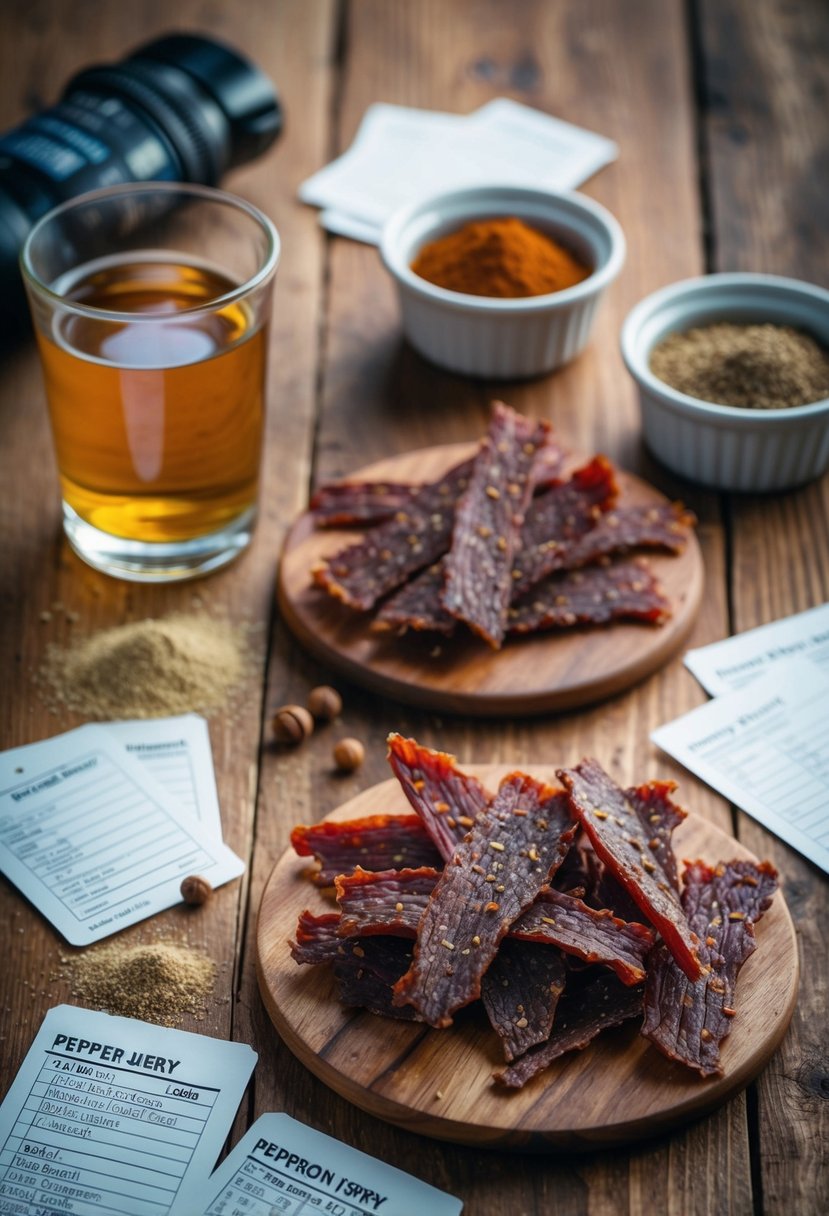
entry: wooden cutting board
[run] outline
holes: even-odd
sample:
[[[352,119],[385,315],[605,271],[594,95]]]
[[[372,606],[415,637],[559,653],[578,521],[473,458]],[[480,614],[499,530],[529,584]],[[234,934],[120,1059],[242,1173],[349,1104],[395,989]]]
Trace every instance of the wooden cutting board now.
[[[410,632],[403,637],[370,632],[371,615],[353,611],[310,582],[312,564],[359,538],[360,533],[341,529],[316,530],[310,512],[299,516],[286,537],[278,573],[277,594],[282,616],[298,640],[317,657],[356,683],[401,701],[427,708],[480,716],[523,715],[567,709],[609,697],[639,681],[664,664],[680,648],[690,632],[702,596],[704,564],[694,535],[681,555],[648,554],[648,561],[674,607],[673,617],[661,627],[625,622],[597,628],[574,628],[509,639],[498,653],[466,631],[450,639]],[[348,480],[429,481],[475,452],[476,444],[455,444],[424,449],[393,457],[354,472]],[[655,488],[629,474],[618,473],[622,504],[655,504],[667,501]],[[573,456],[574,467],[587,459]]]
[[[756,928],[757,948],[739,973],[733,1030],[722,1046],[723,1077],[705,1079],[660,1055],[631,1024],[605,1033],[583,1052],[567,1054],[518,1092],[494,1086],[490,1075],[503,1064],[498,1041],[478,1006],[461,1011],[450,1029],[442,1030],[386,1019],[340,1005],[328,966],[297,966],[288,950],[299,913],[307,907],[318,913],[336,909],[306,877],[310,861],[289,850],[275,866],[262,896],[257,931],[257,965],[261,995],[275,1027],[292,1052],[325,1084],[368,1113],[418,1133],[473,1145],[541,1149],[553,1147],[582,1150],[626,1143],[653,1136],[708,1112],[741,1089],[761,1071],[781,1041],[792,1016],[797,994],[798,958],[794,928],[781,892]],[[690,815],[674,834],[678,858],[715,861],[753,857],[744,847],[701,817]],[[373,813],[411,811],[396,780],[391,780],[368,789],[331,814],[332,819],[343,820]],[[469,766],[488,785],[493,788],[509,766]],[[554,781],[553,767],[532,767],[534,776]]]

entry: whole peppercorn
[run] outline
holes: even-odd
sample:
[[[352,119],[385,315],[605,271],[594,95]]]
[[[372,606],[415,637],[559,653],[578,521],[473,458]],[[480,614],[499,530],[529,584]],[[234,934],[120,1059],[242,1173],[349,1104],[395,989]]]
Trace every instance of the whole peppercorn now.
[[[333,757],[338,768],[344,771],[352,771],[358,768],[364,760],[365,752],[363,744],[355,738],[344,738],[337,743],[333,750]]]
[[[307,705],[314,718],[323,721],[331,721],[339,715],[342,709],[342,698],[335,688],[325,685],[316,687],[309,693]]]
[[[196,906],[205,904],[211,898],[213,890],[209,881],[201,875],[190,875],[183,879],[180,886],[180,893],[185,903]]]
[[[297,705],[286,705],[277,710],[273,718],[272,723],[274,736],[277,742],[288,744],[298,744],[313,733],[314,723],[312,716],[305,707]]]

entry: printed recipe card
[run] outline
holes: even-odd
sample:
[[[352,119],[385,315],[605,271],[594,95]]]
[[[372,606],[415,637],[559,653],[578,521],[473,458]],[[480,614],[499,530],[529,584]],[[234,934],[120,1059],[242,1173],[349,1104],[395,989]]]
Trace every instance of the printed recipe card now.
[[[0,1212],[33,1214],[42,1212],[99,1213],[103,1216],[195,1216],[194,1210],[182,1204],[182,1188],[193,1175],[206,1179],[221,1149],[258,1056],[247,1046],[65,1005],[50,1009],[0,1110]]]
[[[180,902],[180,882],[187,874],[203,874],[214,888],[244,872],[244,863],[189,811],[179,807],[143,764],[133,758],[104,725],[92,724],[49,740],[0,754],[0,869],[73,945],[87,945]]]
[[[295,1120],[283,1113],[269,1113],[260,1117],[214,1174],[207,1186],[189,1193],[190,1211],[210,1216],[310,1216],[314,1211],[333,1216],[410,1216],[427,1211],[430,1216],[458,1216],[462,1209],[461,1201],[410,1175]]]

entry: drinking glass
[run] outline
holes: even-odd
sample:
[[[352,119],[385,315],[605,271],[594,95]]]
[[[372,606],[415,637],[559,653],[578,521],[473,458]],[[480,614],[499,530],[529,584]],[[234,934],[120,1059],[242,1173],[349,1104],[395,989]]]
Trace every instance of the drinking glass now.
[[[84,194],[52,210],[33,228],[22,251],[21,262],[42,362],[62,495],[64,531],[73,550],[90,565],[109,574],[137,581],[164,581],[194,577],[226,564],[250,542],[256,514],[266,402],[265,392],[269,311],[280,249],[279,235],[269,219],[249,203],[228,193],[204,186],[151,183],[115,187]]]

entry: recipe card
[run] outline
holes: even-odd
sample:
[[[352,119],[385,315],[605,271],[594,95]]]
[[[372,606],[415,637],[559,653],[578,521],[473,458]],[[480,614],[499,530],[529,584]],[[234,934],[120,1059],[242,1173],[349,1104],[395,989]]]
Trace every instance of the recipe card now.
[[[116,1216],[195,1216],[182,1195],[190,1177],[206,1178],[218,1156],[258,1057],[249,1046],[64,1005],[50,1009],[0,1109],[0,1211],[98,1213]]]
[[[815,864],[829,873],[829,681],[819,667],[802,658],[778,664],[743,688],[717,698],[651,733],[655,743]]]
[[[86,945],[180,902],[180,882],[186,875],[201,874],[215,887],[243,873],[244,863],[187,809],[177,804],[156,778],[117,741],[105,725],[90,724],[55,738],[0,754],[0,870],[18,887],[73,945]]]
[[[462,1210],[461,1201],[379,1160],[346,1145],[282,1113],[268,1113],[259,1118],[216,1171],[207,1186],[188,1192],[190,1210],[209,1216],[305,1216],[314,1211],[336,1216],[408,1216],[428,1210],[429,1216],[457,1216]]]
[[[513,185],[559,190],[574,188],[616,157],[618,149],[613,141],[507,98],[494,100],[467,116],[379,103],[368,107],[353,143],[344,154],[303,182],[298,193],[302,201],[325,208],[320,219],[327,229],[371,243],[378,243],[383,224],[396,209],[422,195],[478,185]]]
[[[688,651],[683,662],[706,690],[714,696],[742,687],[782,662],[798,657],[808,660],[829,676],[829,603],[747,631],[716,643]]]
[[[199,715],[190,713],[173,717],[110,722],[106,724],[106,729],[125,746],[127,751],[147,767],[181,807],[196,818],[221,841],[222,825],[207,721]]]

